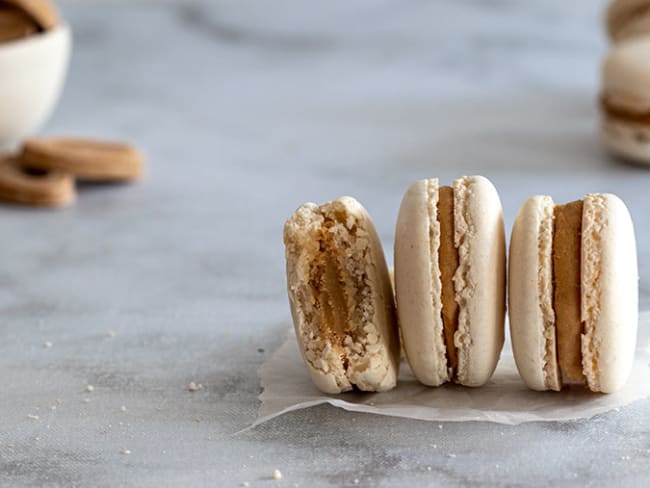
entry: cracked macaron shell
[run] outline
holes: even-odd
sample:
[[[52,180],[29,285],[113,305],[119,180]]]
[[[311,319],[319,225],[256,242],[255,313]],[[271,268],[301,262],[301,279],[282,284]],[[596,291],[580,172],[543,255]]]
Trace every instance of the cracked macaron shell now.
[[[344,197],[321,205],[309,203],[303,205],[285,222],[284,235],[287,265],[287,284],[291,311],[299,347],[314,384],[324,393],[340,393],[356,387],[365,391],[385,391],[395,387],[399,365],[399,342],[391,284],[382,248],[371,218],[361,204],[351,197]],[[319,322],[314,320],[312,307],[315,299],[310,289],[313,271],[311,264],[321,250],[321,244],[313,237],[322,230],[325,219],[336,220],[333,231],[338,229],[337,262],[347,270],[343,279],[346,283],[344,293],[360,297],[359,302],[351,301],[350,307],[358,306],[362,318],[349,325],[356,332],[338,341],[319,330]],[[363,286],[350,290],[350,281],[359,282],[363,279]],[[357,236],[351,242],[348,234],[353,230]],[[343,248],[347,243],[351,248]]]

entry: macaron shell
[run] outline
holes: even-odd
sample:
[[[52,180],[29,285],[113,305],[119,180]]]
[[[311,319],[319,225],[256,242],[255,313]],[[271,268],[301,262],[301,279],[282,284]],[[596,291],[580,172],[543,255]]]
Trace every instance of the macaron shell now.
[[[602,67],[602,91],[603,97],[620,108],[625,108],[640,114],[650,109],[650,64],[648,60],[650,56],[650,37],[642,37],[622,42],[613,47],[604,60]]]
[[[555,327],[549,328],[545,322],[544,307],[551,307],[546,309],[548,318],[552,318],[552,304],[553,296],[551,267],[553,202],[551,198],[546,196],[532,196],[520,207],[512,229],[509,254],[509,310],[511,339],[515,361],[520,375],[529,388],[540,391],[550,389],[559,390],[561,385],[555,347]],[[543,221],[550,219],[550,229],[546,226],[542,226]],[[542,279],[546,286],[539,287]],[[550,351],[552,357],[546,357]]]
[[[460,304],[459,325],[454,339],[459,355],[457,382],[466,386],[480,386],[487,382],[493,373],[499,358],[504,339],[505,291],[505,235],[501,203],[496,190],[490,181],[480,176],[464,177],[454,181],[455,240],[459,253],[459,267],[454,278],[456,293],[456,301]]]
[[[606,393],[618,391],[628,379],[633,364],[638,324],[638,271],[635,238],[632,220],[624,203],[616,196],[609,194],[596,195],[587,195],[584,200],[582,250],[582,319],[585,324],[585,332],[582,339],[583,363],[585,375],[590,389]]]
[[[398,319],[400,325],[405,353],[411,369],[418,380],[424,384],[431,386],[437,386],[449,380],[443,331],[440,270],[438,264],[438,251],[440,243],[440,227],[434,213],[433,228],[430,224],[429,206],[432,205],[435,212],[438,192],[438,180],[420,180],[412,185],[405,194],[400,207],[396,228],[394,255],[395,285]]]
[[[319,206],[312,203],[303,204],[287,221],[284,232],[287,264],[287,285],[292,316],[298,344],[313,382],[322,392],[334,394],[350,390],[355,386],[364,391],[386,391],[396,386],[399,364],[399,341],[392,288],[381,244],[370,216],[358,201],[349,197],[343,197],[332,202]],[[350,359],[349,364],[345,364],[338,348],[328,343],[326,338],[310,336],[311,327],[300,298],[301,294],[309,296],[304,290],[310,285],[309,252],[318,252],[314,249],[306,249],[302,242],[304,229],[311,225],[318,225],[323,210],[344,215],[346,228],[357,227],[357,245],[368,245],[367,261],[361,264],[366,277],[365,283],[372,291],[372,316],[367,319],[366,329],[363,333],[367,337],[374,333],[373,343],[365,345],[365,356],[363,360]],[[319,244],[311,242],[314,247]]]
[[[611,153],[620,157],[643,164],[650,164],[650,126],[646,126],[639,124],[635,124],[618,120],[605,116],[601,122],[601,139]]]

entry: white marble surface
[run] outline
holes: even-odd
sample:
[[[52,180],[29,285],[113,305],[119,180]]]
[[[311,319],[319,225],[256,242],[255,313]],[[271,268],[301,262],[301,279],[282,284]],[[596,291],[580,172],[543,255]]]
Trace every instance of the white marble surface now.
[[[637,224],[643,309],[650,306],[649,170],[612,161],[601,149],[596,136],[598,63],[606,48],[600,27],[601,1],[369,1],[234,0],[204,2],[64,2],[63,7],[76,40],[69,81],[58,111],[44,132],[126,138],[142,146],[149,154],[149,175],[139,186],[83,186],[77,205],[61,212],[1,207],[3,252],[0,301],[0,486],[237,486],[245,480],[253,486],[345,486],[490,485],[513,486],[647,486],[650,475],[650,400],[583,422],[532,424],[510,427],[485,423],[439,424],[378,417],[320,407],[286,415],[244,434],[232,435],[255,420],[260,384],[255,370],[281,341],[290,320],[284,286],[281,230],[284,219],[304,200],[324,201],[348,193],[360,199],[373,215],[389,255],[398,205],[405,188],[416,178],[438,176],[445,182],[461,174],[481,173],[491,178],[502,194],[507,227],[526,196],[543,192],[565,202],[591,191],[613,191],[625,199]],[[205,385],[193,394],[185,389],[190,380]],[[279,483],[269,479],[275,467],[285,475]]]

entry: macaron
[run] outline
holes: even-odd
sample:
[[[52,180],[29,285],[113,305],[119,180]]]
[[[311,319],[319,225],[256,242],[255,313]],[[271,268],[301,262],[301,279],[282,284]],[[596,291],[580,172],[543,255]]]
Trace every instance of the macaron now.
[[[33,35],[39,31],[39,26],[30,16],[20,9],[12,6],[0,3],[0,42],[7,42]]]
[[[350,197],[344,197],[319,205],[308,203],[301,206],[285,223],[284,234],[288,295],[298,346],[314,384],[324,393],[335,394],[355,389],[372,392],[386,391],[395,387],[398,373],[400,348],[394,301],[389,273],[379,238],[369,214],[359,202]]]
[[[2,3],[7,4],[21,10],[32,19],[38,25],[40,29],[44,31],[52,29],[58,25],[59,21],[59,15],[57,10],[52,1],[48,0],[2,0]]]
[[[138,149],[127,143],[86,139],[58,137],[30,138],[24,141],[20,158],[31,167],[51,171],[60,171],[70,173],[79,179],[93,181],[129,182],[137,180],[143,175],[144,157]]]
[[[394,256],[395,289],[398,319],[407,360],[415,377],[424,385],[437,386],[449,381],[472,387],[484,385],[493,374],[500,355],[504,339],[505,293],[505,237],[501,202],[493,184],[483,176],[457,178],[451,186],[440,186],[437,179],[419,180],[407,190],[400,207],[396,228]]]
[[[650,31],[650,0],[617,0],[612,2],[607,10],[605,19],[607,32],[610,38],[613,42],[618,42],[624,40],[647,35]]]
[[[523,380],[533,390],[561,390],[564,385],[584,384],[593,392],[611,393],[621,388],[629,377],[634,357],[638,316],[638,277],[635,238],[632,221],[625,205],[618,197],[610,194],[587,194],[584,199],[558,206],[549,196],[532,196],[520,208],[512,230],[509,263],[509,310],[511,338],[516,365]]]
[[[650,164],[650,62],[650,37],[644,37],[623,42],[613,47],[604,62],[602,70],[602,87],[600,103],[601,109],[601,136],[604,143],[613,154],[641,163]]]

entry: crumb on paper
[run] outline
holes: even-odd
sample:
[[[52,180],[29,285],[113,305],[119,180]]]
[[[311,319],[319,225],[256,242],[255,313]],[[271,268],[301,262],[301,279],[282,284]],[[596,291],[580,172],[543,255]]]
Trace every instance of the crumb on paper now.
[[[39,420],[39,416],[37,415],[32,414],[28,414],[27,417],[32,420]]]
[[[442,424],[438,424],[438,428],[441,429],[443,429],[443,425]]]
[[[272,471],[272,477],[274,480],[278,480],[282,479],[283,476],[280,470],[276,469]]]
[[[89,392],[93,392],[94,390],[94,386],[89,384],[89,385],[86,386],[85,391]]]
[[[124,412],[128,411],[127,410],[126,406],[122,405],[120,408],[120,411]]]
[[[108,330],[107,332],[106,330],[105,336],[109,338],[115,337],[116,333],[114,330]]]
[[[51,341],[46,341],[43,343],[43,347],[46,348],[50,348],[54,345],[53,344]]]
[[[131,454],[131,451],[127,449],[122,449],[124,450],[120,451],[120,454],[124,455],[128,455]]]
[[[192,381],[193,382],[190,382],[187,388],[190,392],[195,392],[203,389],[203,385],[200,383],[196,383]]]
[[[427,466],[426,469],[428,471],[432,471],[432,467],[431,466]]]
[[[434,449],[437,449],[438,448],[437,444],[433,444],[430,446]]]
[[[358,483],[359,485],[360,481],[358,478],[356,478],[353,480],[353,484],[357,485]]]
[[[245,488],[250,486],[250,483],[246,481],[244,481],[240,483],[241,488],[242,487],[246,487]]]
[[[450,453],[448,455],[449,458],[456,458],[456,454]]]

